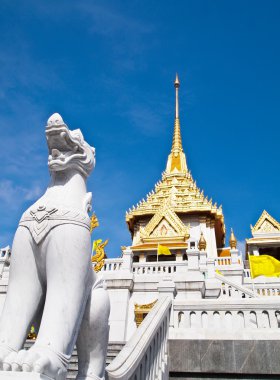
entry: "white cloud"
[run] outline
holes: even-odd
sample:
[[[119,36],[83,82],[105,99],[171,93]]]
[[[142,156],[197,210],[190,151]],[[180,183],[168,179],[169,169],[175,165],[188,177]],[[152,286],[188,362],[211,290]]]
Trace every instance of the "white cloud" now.
[[[0,181],[0,204],[6,208],[10,210],[11,209],[17,209],[26,201],[35,201],[43,193],[42,188],[38,184],[34,183],[30,185],[30,188],[28,188],[14,184],[13,181],[4,179]]]

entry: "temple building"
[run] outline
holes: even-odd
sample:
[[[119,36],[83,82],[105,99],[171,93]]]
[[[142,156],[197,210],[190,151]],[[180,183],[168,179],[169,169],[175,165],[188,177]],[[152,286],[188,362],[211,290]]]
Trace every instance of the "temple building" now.
[[[172,257],[160,256],[158,260],[173,260],[180,261],[188,259],[185,253],[187,248],[197,248],[201,236],[205,237],[209,256],[217,257],[224,247],[225,241],[225,228],[222,207],[217,207],[198,187],[192,176],[187,164],[186,156],[183,149],[180,127],[179,108],[179,89],[180,83],[177,75],[174,83],[175,89],[175,117],[173,138],[171,151],[167,160],[166,168],[162,175],[162,179],[156,184],[154,189],[147,195],[146,200],[143,200],[126,213],[126,221],[132,237],[132,248],[134,261],[144,262],[155,261],[157,253],[157,245],[161,244],[168,247],[172,253]]]

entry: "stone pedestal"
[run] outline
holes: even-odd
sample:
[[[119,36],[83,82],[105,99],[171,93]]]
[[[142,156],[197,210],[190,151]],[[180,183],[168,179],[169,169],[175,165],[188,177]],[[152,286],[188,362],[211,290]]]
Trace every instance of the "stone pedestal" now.
[[[163,296],[167,295],[168,296],[172,299],[174,299],[176,294],[176,286],[174,282],[171,277],[166,277],[161,281],[159,282],[158,286],[158,290],[159,296],[163,295]]]
[[[123,257],[123,261],[121,269],[122,271],[126,271],[131,273],[132,272],[133,254],[133,253],[130,247],[127,247],[123,252],[122,259]]]
[[[0,380],[53,380],[49,377],[38,373],[32,372],[25,372],[5,371],[0,371]]]
[[[199,270],[199,250],[193,249],[189,249],[191,250],[186,250],[186,251],[188,258],[188,270]]]
[[[232,264],[239,264],[238,260],[239,256],[239,251],[236,249],[231,249],[230,251],[232,262]]]
[[[158,289],[159,297],[163,296],[167,296],[171,298],[173,302],[177,292],[176,290],[176,286],[174,282],[171,277],[165,277],[167,278],[163,278],[163,280],[159,282],[158,287]],[[170,327],[174,327],[174,311],[172,306],[171,310],[170,319],[169,323]]]
[[[215,277],[215,259],[213,258],[208,258],[207,261],[207,278],[210,279],[214,279]]]
[[[207,267],[207,252],[201,250],[200,253],[199,262],[199,266],[201,271],[206,271]]]

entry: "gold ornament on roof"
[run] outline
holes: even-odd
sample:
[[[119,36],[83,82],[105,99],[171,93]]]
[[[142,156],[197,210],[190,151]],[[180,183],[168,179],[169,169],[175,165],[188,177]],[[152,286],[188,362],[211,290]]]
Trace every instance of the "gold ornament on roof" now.
[[[237,240],[235,236],[232,228],[231,227],[231,232],[229,242],[231,250],[232,249],[236,249],[237,247]]]
[[[280,230],[280,223],[275,219],[265,210],[264,210],[261,215],[254,227],[251,226],[251,229],[252,233],[256,232],[260,233],[275,232],[279,232]]]
[[[200,240],[199,241],[198,246],[200,251],[204,251],[206,250],[207,244],[203,234],[203,232],[201,232]]]

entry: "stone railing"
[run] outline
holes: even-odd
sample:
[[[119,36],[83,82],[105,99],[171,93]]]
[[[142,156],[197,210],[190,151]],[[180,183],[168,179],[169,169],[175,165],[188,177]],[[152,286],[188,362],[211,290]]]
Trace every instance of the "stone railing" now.
[[[217,273],[215,273],[215,277],[219,280],[221,281],[221,291],[220,298],[255,298],[259,296],[254,292],[255,291],[249,289],[246,287],[236,283],[235,282],[230,280],[224,276]]]
[[[232,257],[230,256],[228,257],[219,257],[215,258],[215,267],[217,268],[226,269],[230,269],[229,267],[238,265],[239,266],[243,265],[243,261],[241,256],[236,256]]]
[[[280,296],[280,289],[279,278],[275,277],[262,277],[254,279],[251,278],[250,269],[244,269],[243,274],[243,281],[245,286],[250,289],[256,294],[261,297],[271,297]]]
[[[244,268],[243,273],[244,278],[251,278],[250,269],[245,269]]]
[[[215,266],[221,266],[232,265],[232,258],[230,257],[218,257],[220,258],[215,258]]]
[[[235,297],[236,298],[242,298],[253,297],[250,295],[248,295],[242,291],[231,285],[229,285],[226,283],[222,283],[221,288],[221,293],[220,297],[223,298]]]
[[[167,362],[167,345],[169,321],[172,304],[171,298],[167,296],[161,296],[155,305],[141,324],[134,334],[111,364],[106,368],[107,372],[108,380],[153,380],[157,379],[168,380],[169,376]]]
[[[122,258],[117,258],[115,259],[105,259],[105,263],[102,269],[101,268],[101,272],[108,272],[120,270],[122,268],[123,260]]]
[[[7,248],[1,248],[0,251],[0,262],[4,262],[8,263],[10,262],[11,250],[9,246],[5,247]]]
[[[270,297],[279,296],[280,294],[280,285],[276,286],[277,285],[273,286],[271,285],[266,287],[259,285],[255,286],[254,285],[255,291],[260,297]]]
[[[135,275],[154,274],[172,274],[178,272],[186,272],[187,270],[187,261],[178,262],[174,261],[166,261],[162,262],[149,262],[137,263],[133,263],[132,270]]]
[[[199,330],[204,330],[205,334],[202,338],[207,336],[208,329],[208,336],[213,334],[213,338],[218,339],[220,332],[223,332],[220,337],[224,337],[223,333],[236,334],[239,330],[250,329],[276,329],[280,335],[280,304],[274,301],[263,302],[263,299],[252,299],[243,300],[237,299],[229,299],[227,303],[218,300],[174,301],[174,320],[175,328],[192,330],[200,335]],[[189,339],[194,337],[190,335]]]

